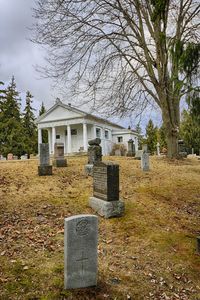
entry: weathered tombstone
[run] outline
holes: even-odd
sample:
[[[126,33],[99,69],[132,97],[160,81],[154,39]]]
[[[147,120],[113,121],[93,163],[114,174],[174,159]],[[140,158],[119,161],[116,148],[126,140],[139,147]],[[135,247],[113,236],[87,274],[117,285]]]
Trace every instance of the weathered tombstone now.
[[[141,157],[141,167],[143,171],[149,171],[149,153],[145,152],[144,151]]]
[[[136,151],[135,155],[135,159],[140,160],[141,160],[141,157],[143,153],[143,150],[139,150],[137,151]]]
[[[24,155],[23,155],[19,158],[22,160],[27,160],[28,159],[28,155],[26,154]]]
[[[178,140],[178,153],[181,158],[186,158],[187,156],[186,146],[185,145],[183,140]]]
[[[157,156],[160,156],[160,143],[158,142],[156,146],[157,148]]]
[[[54,155],[53,166],[58,167],[66,167],[67,165],[67,161],[64,157],[64,143],[55,143],[54,146]]]
[[[52,175],[52,166],[50,164],[49,146],[49,144],[47,143],[42,143],[39,145],[40,149],[40,155],[39,157],[40,161],[40,165],[38,167],[38,175],[41,176]]]
[[[116,149],[115,152],[115,156],[122,156],[121,150],[120,149]]]
[[[131,157],[135,156],[135,148],[134,141],[131,139],[129,139],[128,144],[128,149],[127,156]]]
[[[89,204],[91,208],[95,210],[98,214],[107,218],[115,217],[119,217],[123,215],[125,207],[124,202],[119,199],[119,165],[111,162],[99,162],[94,165],[93,172],[93,196],[89,198]]]
[[[13,159],[14,160],[18,160],[18,156],[15,156],[14,154]]]
[[[98,230],[98,217],[93,215],[78,215],[66,218],[65,218],[64,241],[64,285],[65,289],[83,288],[97,285],[97,273],[98,269],[97,260]]]
[[[88,144],[89,144],[88,151],[88,164],[85,165],[85,171],[87,175],[93,175],[93,167],[94,163],[101,162],[102,160],[102,147],[100,146],[101,140],[100,138],[96,138],[94,139],[89,141]]]
[[[13,154],[12,153],[8,153],[7,158],[7,160],[13,160]]]

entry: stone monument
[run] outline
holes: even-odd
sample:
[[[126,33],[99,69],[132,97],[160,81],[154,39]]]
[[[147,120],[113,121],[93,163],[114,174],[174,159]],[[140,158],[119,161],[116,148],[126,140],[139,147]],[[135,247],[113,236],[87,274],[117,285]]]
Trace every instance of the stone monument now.
[[[79,215],[65,218],[64,241],[64,285],[65,289],[69,289],[82,288],[91,286],[95,286],[97,283],[97,272],[98,268],[97,261],[98,230],[98,217],[93,215]]]
[[[118,217],[122,216],[124,212],[125,208],[124,202],[119,199],[119,165],[111,162],[101,162],[94,164],[93,173],[93,196],[89,200],[89,206],[96,212],[100,215],[106,217],[104,218]]]
[[[141,157],[141,167],[143,171],[149,171],[149,153],[145,152],[144,151]]]
[[[158,142],[156,146],[157,148],[157,156],[160,156],[160,143]]]
[[[141,160],[141,157],[143,153],[143,150],[137,150],[135,154],[135,159],[137,160]]]
[[[39,145],[40,149],[40,157],[39,155],[40,165],[38,167],[38,174],[39,176],[43,176],[52,175],[52,166],[50,164],[49,146],[49,144],[47,143],[42,143]]]
[[[128,144],[128,149],[127,156],[131,157],[135,156],[135,145],[133,140],[131,139],[129,139]]]
[[[64,143],[55,143],[54,146],[54,153],[53,166],[58,167],[66,167],[67,165],[67,161],[64,157]]]
[[[100,138],[96,138],[94,139],[89,141],[88,144],[89,144],[88,151],[88,164],[85,165],[85,171],[87,175],[93,175],[93,167],[94,163],[97,163],[102,161],[102,147],[100,146],[101,140]]]
[[[143,144],[142,147],[143,152],[148,152],[148,145],[147,144]]]
[[[13,154],[12,153],[8,153],[7,156],[7,160],[13,160]]]

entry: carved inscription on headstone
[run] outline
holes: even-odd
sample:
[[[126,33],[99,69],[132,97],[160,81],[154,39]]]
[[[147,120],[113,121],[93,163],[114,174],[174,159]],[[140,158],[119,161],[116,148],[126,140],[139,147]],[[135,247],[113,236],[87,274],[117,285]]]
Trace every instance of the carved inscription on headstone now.
[[[97,283],[97,254],[98,232],[98,220],[97,216],[91,215],[79,215],[71,217],[65,219],[64,247],[64,254],[65,252],[64,261],[65,265],[64,270],[64,281],[66,289],[75,288],[79,288],[91,286],[95,286]]]
[[[93,187],[93,196],[107,201],[115,201],[119,200],[119,165],[110,162],[106,162],[102,163],[102,162],[94,165],[93,174],[93,180],[94,178]]]

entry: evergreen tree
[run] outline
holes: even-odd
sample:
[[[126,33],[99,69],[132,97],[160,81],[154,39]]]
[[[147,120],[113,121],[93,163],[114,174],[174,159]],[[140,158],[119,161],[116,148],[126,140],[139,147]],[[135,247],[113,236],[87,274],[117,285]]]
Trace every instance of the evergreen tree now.
[[[43,102],[42,101],[41,107],[39,112],[39,116],[40,116],[46,112],[46,109]]]
[[[7,89],[5,94],[5,98],[1,101],[0,118],[0,153],[6,156],[10,152],[15,155],[20,156],[23,152],[23,130],[21,117],[20,110],[20,100],[18,91],[16,89],[16,84],[13,76],[11,82]]]
[[[24,149],[27,154],[29,159],[31,153],[36,153],[37,151],[37,127],[34,122],[35,121],[35,117],[33,112],[34,110],[31,105],[32,105],[32,99],[33,97],[29,91],[27,91],[26,96],[26,105],[24,111],[23,123],[25,144],[24,145]]]
[[[199,154],[200,144],[200,127],[199,120],[198,116],[197,118],[193,115],[192,110],[189,109],[188,111],[186,110],[183,111],[182,116],[182,120],[180,130],[180,135],[182,139],[183,139],[186,146],[187,147],[191,149],[192,148],[194,148],[195,153]]]
[[[156,151],[157,139],[157,131],[158,131],[157,127],[154,127],[153,121],[150,119],[146,127],[146,139],[148,147],[149,152],[152,154]]]
[[[158,141],[160,145],[160,149],[162,150],[163,148],[167,148],[166,134],[166,130],[164,124],[161,124],[163,125],[159,128],[158,133]]]
[[[48,143],[48,134],[47,130],[44,130],[43,128],[42,133],[42,142],[44,143]],[[46,109],[43,102],[42,101],[41,107],[39,112],[39,116],[40,116],[46,112]]]
[[[139,123],[136,125],[136,127],[135,131],[137,132],[138,136],[138,149],[141,149],[142,145],[142,138],[143,140],[142,135],[142,130]]]

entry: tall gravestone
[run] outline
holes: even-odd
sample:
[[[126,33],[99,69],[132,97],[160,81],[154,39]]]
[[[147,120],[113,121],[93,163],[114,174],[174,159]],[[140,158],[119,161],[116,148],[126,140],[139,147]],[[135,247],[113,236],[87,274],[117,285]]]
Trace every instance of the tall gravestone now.
[[[149,171],[149,153],[145,152],[144,151],[141,157],[141,167],[143,171]]]
[[[97,260],[98,230],[98,217],[93,215],[77,215],[65,219],[64,240],[64,283],[65,289],[83,288],[84,287],[95,286],[97,283],[97,273],[98,269]]]
[[[127,156],[131,157],[135,156],[135,145],[133,140],[131,139],[129,139],[128,144],[128,149]]]
[[[93,173],[93,196],[89,200],[89,204],[92,209],[100,215],[106,217],[104,218],[118,217],[122,216],[124,212],[125,207],[124,202],[119,199],[119,165],[111,162],[101,162],[94,164]]]
[[[42,143],[38,146],[40,147],[40,152],[39,161],[40,165],[38,167],[38,174],[39,176],[43,176],[52,175],[52,166],[50,164],[49,146],[49,144],[47,143]]]
[[[101,140],[100,138],[96,138],[94,139],[89,141],[88,144],[89,144],[88,151],[88,164],[85,165],[85,171],[87,175],[93,175],[93,168],[94,164],[102,161],[102,147],[100,146]]]
[[[58,167],[66,167],[67,165],[67,161],[64,157],[64,143],[55,143],[54,146],[54,153],[53,166]]]

